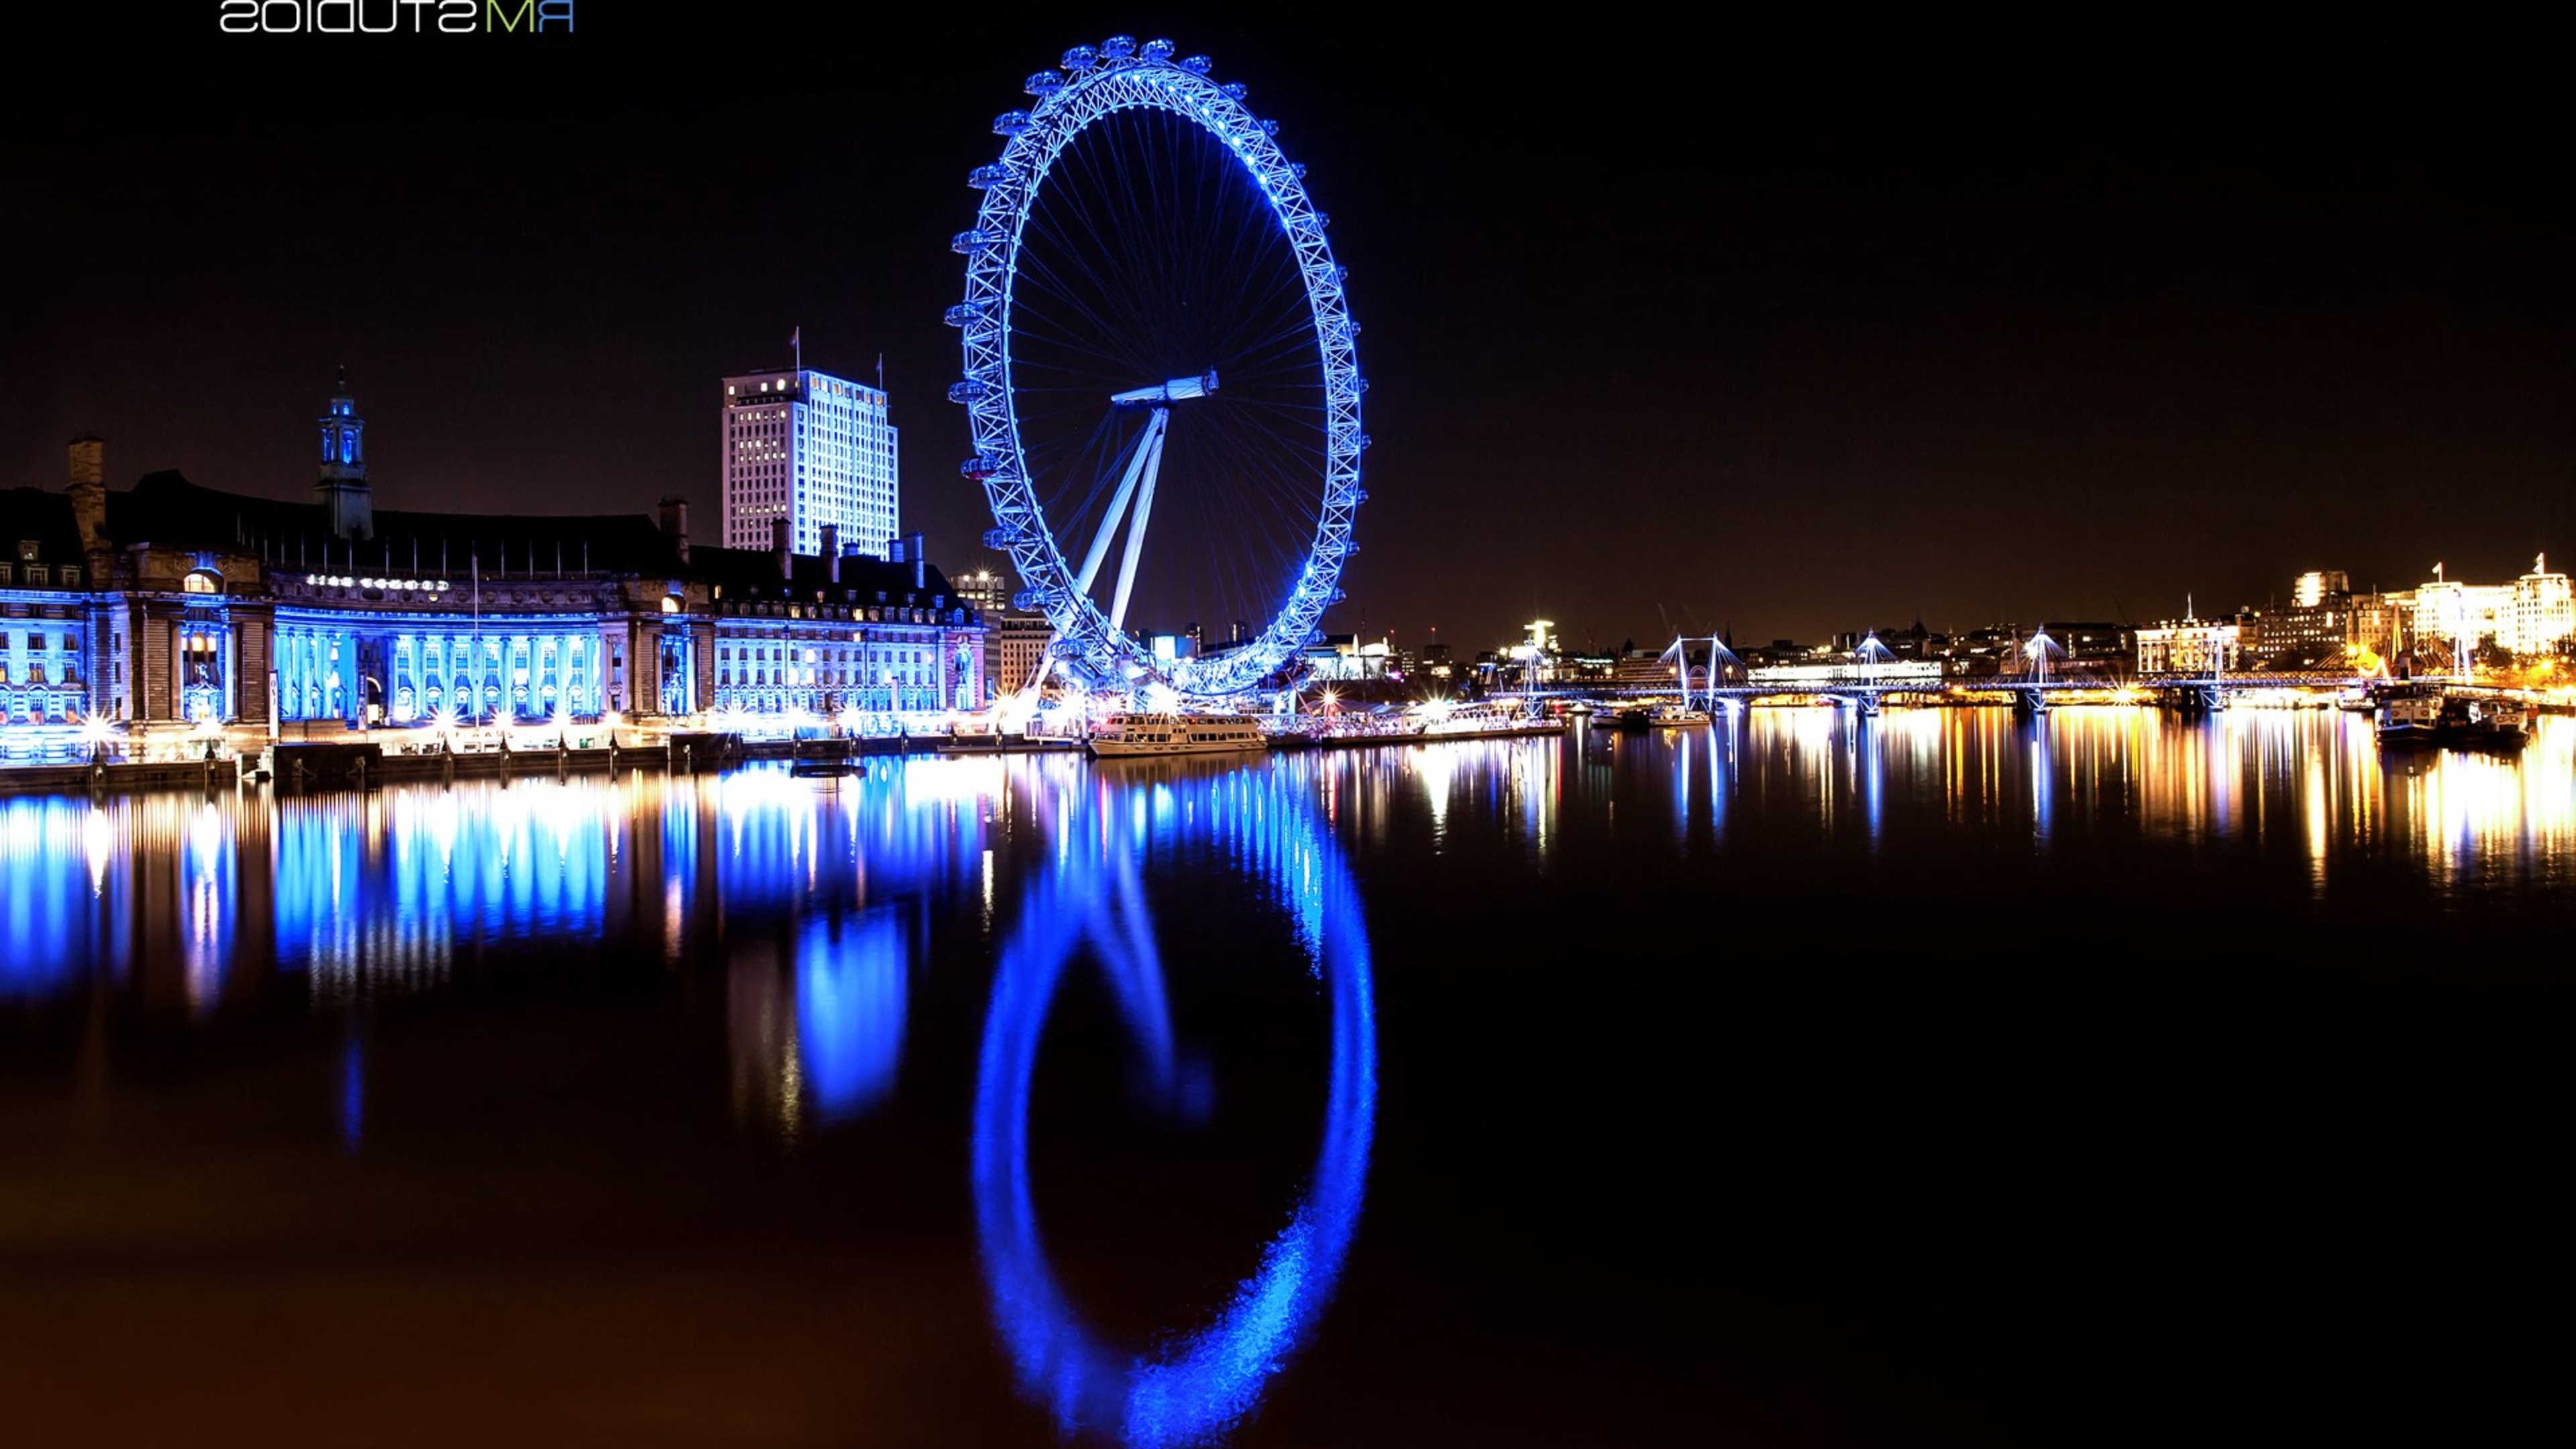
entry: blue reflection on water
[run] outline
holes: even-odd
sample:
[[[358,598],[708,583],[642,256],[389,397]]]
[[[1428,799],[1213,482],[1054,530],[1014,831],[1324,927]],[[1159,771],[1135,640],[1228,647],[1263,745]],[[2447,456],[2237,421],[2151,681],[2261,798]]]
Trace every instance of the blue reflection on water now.
[[[362,1141],[365,1111],[365,1077],[363,1043],[354,1020],[343,1039],[339,1108],[339,1125],[343,1150],[354,1154]]]
[[[855,1116],[889,1096],[897,1079],[906,1014],[908,954],[901,922],[892,908],[881,908],[857,917],[815,919],[804,928],[797,947],[796,1027],[804,1077],[819,1115],[829,1120]]]
[[[1156,794],[1153,812],[1115,810],[1105,787],[1060,796],[1051,869],[1034,882],[999,961],[980,1054],[973,1148],[973,1176],[979,1239],[993,1309],[1023,1391],[1047,1406],[1061,1431],[1111,1431],[1130,1446],[1199,1444],[1222,1434],[1249,1412],[1326,1305],[1337,1281],[1360,1213],[1374,1122],[1376,1057],[1369,953],[1364,920],[1348,867],[1309,800],[1279,783],[1290,775],[1258,768],[1221,777],[1185,779]],[[1289,911],[1333,1014],[1330,1087],[1316,1167],[1285,1228],[1263,1247],[1259,1267],[1206,1326],[1149,1354],[1106,1344],[1087,1326],[1055,1277],[1040,1238],[1028,1172],[1028,1112],[1033,1071],[1050,1006],[1068,961],[1088,941],[1114,975],[1137,974],[1116,993],[1139,1050],[1149,1058],[1169,1050],[1170,1029],[1156,959],[1134,948],[1144,902],[1132,879],[1133,862],[1148,851],[1207,845],[1267,886]]]
[[[2048,845],[2053,828],[2056,790],[2052,748],[2052,724],[2050,714],[2033,716],[2028,768],[2032,795],[2032,831],[2035,842],[2042,847]]]
[[[16,799],[0,804],[0,932],[5,932],[5,946],[0,946],[0,1001],[33,1000],[49,996],[70,982],[81,961],[95,952],[126,918],[126,912],[110,908],[104,900],[105,881],[94,882],[86,826],[96,815],[88,804],[52,799]]]

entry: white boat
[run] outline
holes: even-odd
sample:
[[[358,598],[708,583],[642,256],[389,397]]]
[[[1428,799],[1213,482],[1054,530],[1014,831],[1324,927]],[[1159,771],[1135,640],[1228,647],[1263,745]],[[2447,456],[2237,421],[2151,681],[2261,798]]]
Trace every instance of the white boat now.
[[[2382,694],[2376,711],[2375,732],[2380,745],[2404,748],[2430,745],[2436,742],[2441,730],[2444,701],[2441,691],[2418,686],[2393,689]]]
[[[1568,728],[1564,719],[1531,714],[1517,701],[1494,703],[1480,702],[1443,707],[1426,715],[1415,737],[1426,740],[1472,739],[1562,733]]]
[[[1649,722],[1656,727],[1689,727],[1704,726],[1712,723],[1712,716],[1706,711],[1692,706],[1667,704],[1658,706],[1650,713]]]
[[[1263,752],[1268,746],[1255,718],[1242,715],[1158,713],[1135,713],[1113,715],[1088,739],[1088,749],[1095,758],[1159,757]]]

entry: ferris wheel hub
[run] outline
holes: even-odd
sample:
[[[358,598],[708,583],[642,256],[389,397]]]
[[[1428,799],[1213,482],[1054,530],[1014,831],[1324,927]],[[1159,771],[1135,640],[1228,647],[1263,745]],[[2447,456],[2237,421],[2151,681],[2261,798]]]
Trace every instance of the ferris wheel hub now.
[[[1173,379],[1161,384],[1132,389],[1113,394],[1110,400],[1113,405],[1122,407],[1161,406],[1174,402],[1207,396],[1218,389],[1218,376],[1214,368],[1200,375]]]

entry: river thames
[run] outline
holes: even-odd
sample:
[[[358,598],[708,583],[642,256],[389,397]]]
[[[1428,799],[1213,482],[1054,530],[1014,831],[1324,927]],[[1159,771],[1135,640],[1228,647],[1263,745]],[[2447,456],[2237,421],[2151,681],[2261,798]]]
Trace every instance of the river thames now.
[[[2521,756],[2379,755],[2365,719],[2332,711],[2071,709],[2031,722],[1998,710],[1765,710],[1709,728],[1162,763],[1027,756],[877,760],[847,777],[550,777],[271,800],[263,793],[0,800],[0,1378],[12,1442],[781,1444],[2282,1444],[2352,1434],[2491,1443],[2556,1403],[2572,1214],[2560,1164],[2576,974],[2576,719],[2543,718]]]

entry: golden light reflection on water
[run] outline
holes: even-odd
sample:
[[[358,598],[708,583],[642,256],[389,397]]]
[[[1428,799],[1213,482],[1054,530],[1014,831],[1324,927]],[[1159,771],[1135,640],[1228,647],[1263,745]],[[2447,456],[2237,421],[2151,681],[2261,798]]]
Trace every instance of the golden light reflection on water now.
[[[2366,715],[2319,709],[2234,710],[2194,718],[2146,708],[2065,707],[2033,720],[2002,710],[1897,710],[1872,720],[1824,708],[1755,710],[1743,721],[1745,789],[1777,815],[1803,816],[1825,838],[1861,830],[1874,847],[1884,835],[1920,829],[1928,813],[1946,825],[2028,834],[2036,848],[2062,848],[2073,835],[2120,829],[2192,847],[2239,841],[2298,852],[2320,893],[2344,857],[2394,852],[2422,862],[2431,878],[2448,885],[2510,877],[2558,882],[2576,876],[2576,719],[2544,717],[2519,755],[2381,751]],[[1692,793],[1675,785],[1676,812]],[[1701,768],[1676,758],[1675,772]]]

